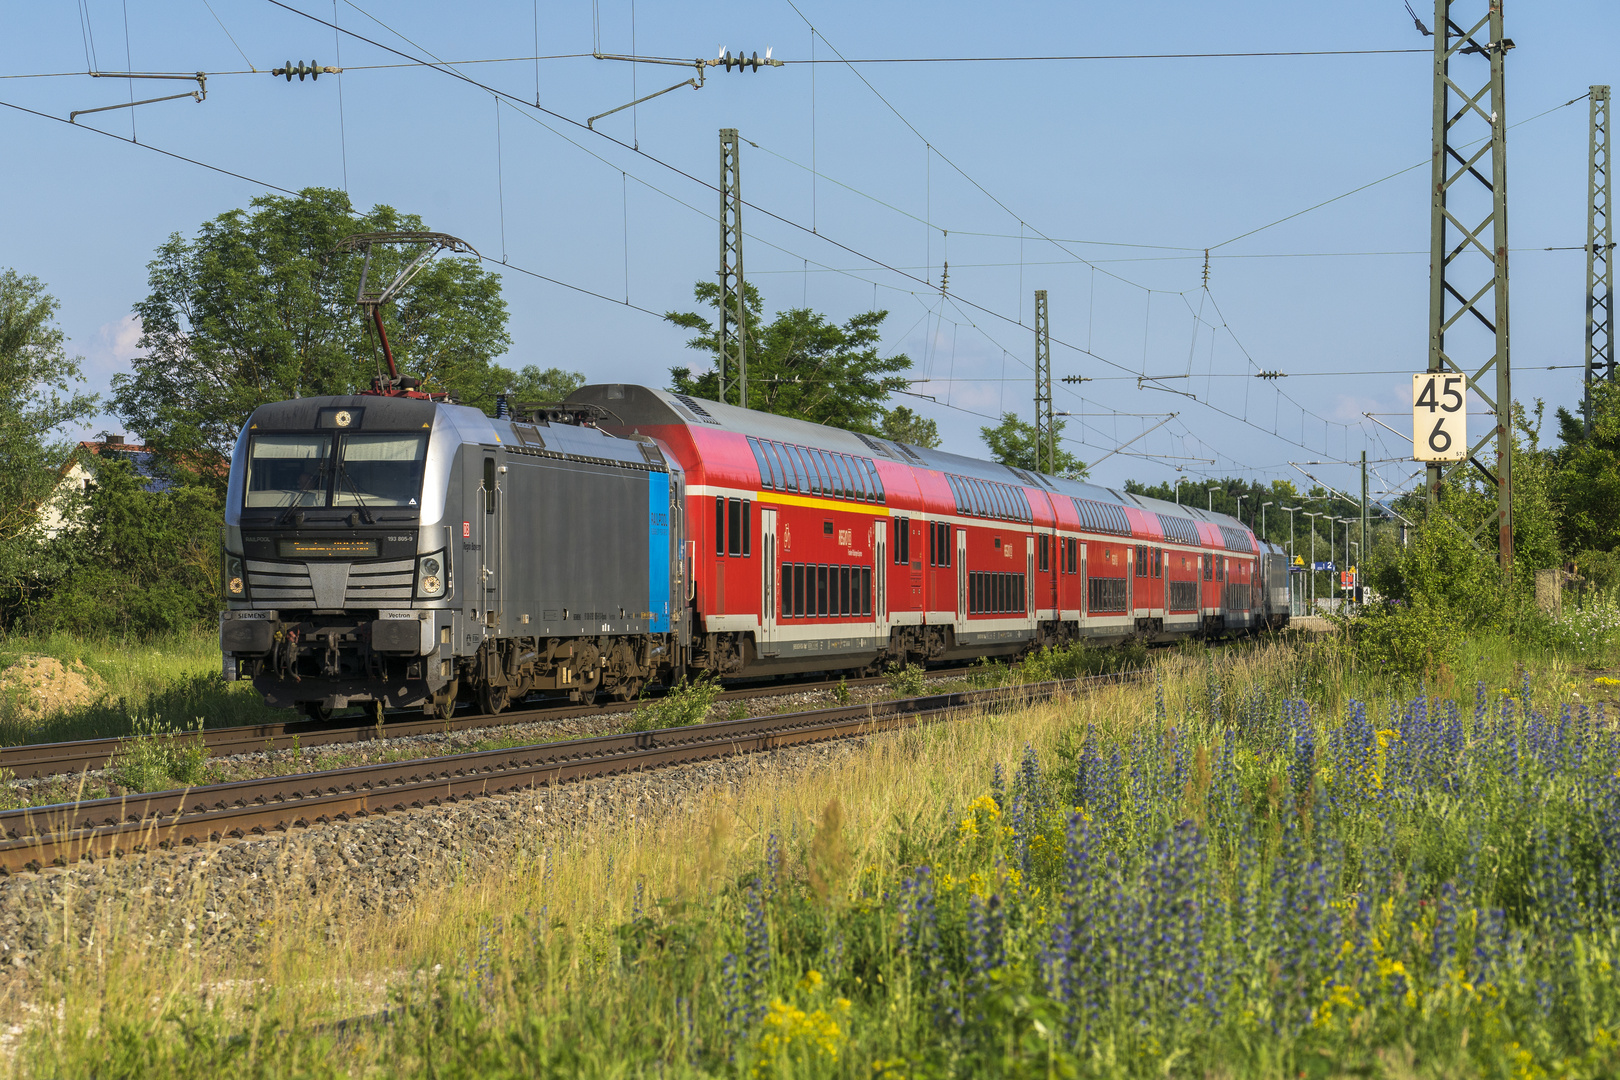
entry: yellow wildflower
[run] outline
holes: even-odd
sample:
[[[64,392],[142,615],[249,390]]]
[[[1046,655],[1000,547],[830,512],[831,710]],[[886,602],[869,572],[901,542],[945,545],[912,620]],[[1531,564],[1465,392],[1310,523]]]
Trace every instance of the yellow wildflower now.
[[[818,971],[811,969],[802,976],[798,982],[799,989],[807,991],[814,991],[820,988],[823,982],[823,977]]]
[[[762,1060],[755,1065],[755,1075],[766,1075],[767,1063],[783,1059],[805,1066],[816,1060],[835,1061],[848,1035],[834,1016],[822,1008],[809,1012],[776,998],[771,1002],[761,1023],[761,1031],[755,1046]],[[834,1012],[841,1016],[849,1013],[850,1001],[840,998],[833,1004]]]

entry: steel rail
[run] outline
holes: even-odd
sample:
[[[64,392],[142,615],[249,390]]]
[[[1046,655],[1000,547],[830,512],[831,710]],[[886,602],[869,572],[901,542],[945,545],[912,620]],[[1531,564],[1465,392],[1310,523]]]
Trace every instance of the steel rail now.
[[[364,765],[294,776],[259,778],[209,786],[0,812],[0,873],[7,874],[160,849],[175,849],[212,841],[270,835],[321,824],[600,777],[862,735],[936,720],[974,707],[1031,703],[1068,690],[1132,681],[1143,675],[1139,672],[931,695],[913,698],[580,739],[390,763]]]
[[[391,718],[381,723],[338,727],[308,719],[208,729],[175,735],[176,743],[185,744],[200,739],[214,756],[394,739],[628,712],[658,699],[604,703],[593,705],[557,705],[491,714],[476,713],[446,718]],[[108,737],[95,739],[0,747],[0,767],[14,778],[31,779],[104,768],[131,737]],[[717,700],[742,700],[783,695],[836,686],[838,682],[823,680],[817,682],[776,684],[764,687],[743,687],[723,692]],[[875,685],[885,681],[880,677],[845,680],[847,686]],[[952,669],[929,673],[930,677],[957,673],[968,669]]]

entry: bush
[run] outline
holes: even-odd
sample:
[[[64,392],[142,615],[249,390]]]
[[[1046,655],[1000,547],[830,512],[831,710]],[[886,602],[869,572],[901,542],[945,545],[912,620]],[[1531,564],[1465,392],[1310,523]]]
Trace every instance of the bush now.
[[[199,717],[190,730],[192,737],[182,738],[188,733],[163,721],[161,717],[154,714],[146,717],[136,717],[133,722],[134,734],[108,763],[108,771],[113,781],[132,793],[158,791],[170,786],[191,787],[204,781],[209,750],[200,737],[203,721]]]
[[[924,694],[924,683],[925,669],[920,665],[912,664],[902,668],[897,668],[887,673],[886,680],[892,692],[901,697],[916,697]]]
[[[1446,607],[1432,602],[1421,601],[1417,603],[1393,603],[1367,606],[1346,622],[1347,639],[1359,660],[1364,664],[1394,675],[1409,676],[1438,671],[1441,665],[1453,665],[1457,660],[1460,630]]]
[[[1020,664],[1018,670],[1026,681],[1038,682],[1094,676],[1131,670],[1147,665],[1149,651],[1143,642],[1132,640],[1111,648],[1096,648],[1077,643],[1059,647],[1045,647],[1033,653]]]
[[[722,689],[720,684],[705,674],[691,683],[684,680],[668,690],[663,696],[635,711],[625,729],[628,733],[691,725],[704,722]]]

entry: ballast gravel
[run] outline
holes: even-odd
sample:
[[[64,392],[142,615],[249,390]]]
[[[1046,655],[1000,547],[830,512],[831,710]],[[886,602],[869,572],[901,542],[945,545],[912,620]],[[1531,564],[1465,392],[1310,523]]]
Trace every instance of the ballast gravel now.
[[[700,799],[718,791],[733,791],[765,775],[791,775],[826,767],[861,750],[872,736],[710,761],[387,814],[170,853],[159,852],[0,878],[0,979],[23,977],[69,926],[82,945],[94,933],[96,909],[110,904],[127,906],[139,932],[177,947],[194,948],[253,943],[275,930],[279,907],[292,892],[321,898],[332,913],[392,913],[407,907],[417,896],[458,878],[477,875],[510,858],[520,846],[535,851],[580,842],[582,831],[646,823],[695,809]]]

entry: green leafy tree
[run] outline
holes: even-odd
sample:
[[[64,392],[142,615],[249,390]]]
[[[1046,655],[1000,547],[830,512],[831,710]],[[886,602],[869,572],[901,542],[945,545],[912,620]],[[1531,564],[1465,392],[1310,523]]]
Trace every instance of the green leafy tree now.
[[[890,393],[907,388],[908,382],[899,373],[911,368],[911,359],[903,354],[879,356],[880,328],[888,313],[877,310],[856,314],[840,325],[807,308],[783,310],[770,324],[763,324],[761,296],[752,284],[745,284],[745,325],[749,407],[854,431],[877,434],[886,416],[883,406]],[[709,367],[699,372],[683,365],[670,369],[674,391],[718,401],[718,329],[700,313],[666,313],[667,321],[695,333],[686,346],[710,355]],[[721,295],[718,283],[699,281],[693,292],[700,305],[717,308]]]
[[[936,421],[923,417],[904,406],[897,406],[885,411],[879,433],[889,440],[923,448],[938,448],[941,442]]]
[[[115,412],[148,443],[178,459],[204,452],[228,453],[245,418],[258,404],[302,396],[351,393],[367,387],[384,365],[379,347],[355,300],[362,258],[336,246],[345,237],[359,232],[422,229],[421,218],[380,205],[361,215],[343,192],[310,187],[296,197],[265,196],[204,223],[194,238],[173,234],[148,266],[150,294],[134,307],[142,323],[141,354],[113,383]],[[482,269],[475,259],[440,257],[428,265],[384,312],[384,320],[400,371],[421,378],[428,389],[449,389],[467,403],[489,409],[503,382],[492,361],[510,345],[499,277]],[[373,252],[368,284],[387,282],[415,250],[379,246]]]
[[[1593,383],[1593,430],[1587,438],[1578,423],[1564,426],[1564,445],[1559,455],[1560,465],[1551,481],[1552,497],[1562,509],[1561,537],[1565,550],[1610,552],[1620,546],[1620,384],[1604,380]]]
[[[534,365],[527,365],[515,373],[500,367],[493,369],[498,377],[504,379],[503,386],[513,402],[561,402],[587,382],[584,374],[553,367],[542,370]]]
[[[54,579],[45,582],[19,614],[27,628],[42,632],[67,632],[83,637],[148,638],[196,630],[210,623],[218,609],[219,539],[222,499],[211,486],[177,483],[155,493],[126,461],[101,461],[77,530],[66,531],[48,544]]]
[[[71,447],[60,434],[65,425],[88,421],[97,412],[97,397],[80,392],[81,359],[66,355],[64,333],[53,322],[59,305],[38,279],[7,269],[0,272],[0,552],[0,575],[4,574],[8,563],[24,554],[16,541],[33,526],[40,505],[57,484],[57,467]]]
[[[1005,413],[997,427],[980,427],[981,435],[995,460],[1012,467],[1045,472],[1071,479],[1085,479],[1089,474],[1084,462],[1061,447],[1064,421],[1058,420],[1053,425],[1058,444],[1055,452],[1054,469],[1046,470],[1047,447],[1039,445],[1035,426],[1022,420],[1012,413]]]

